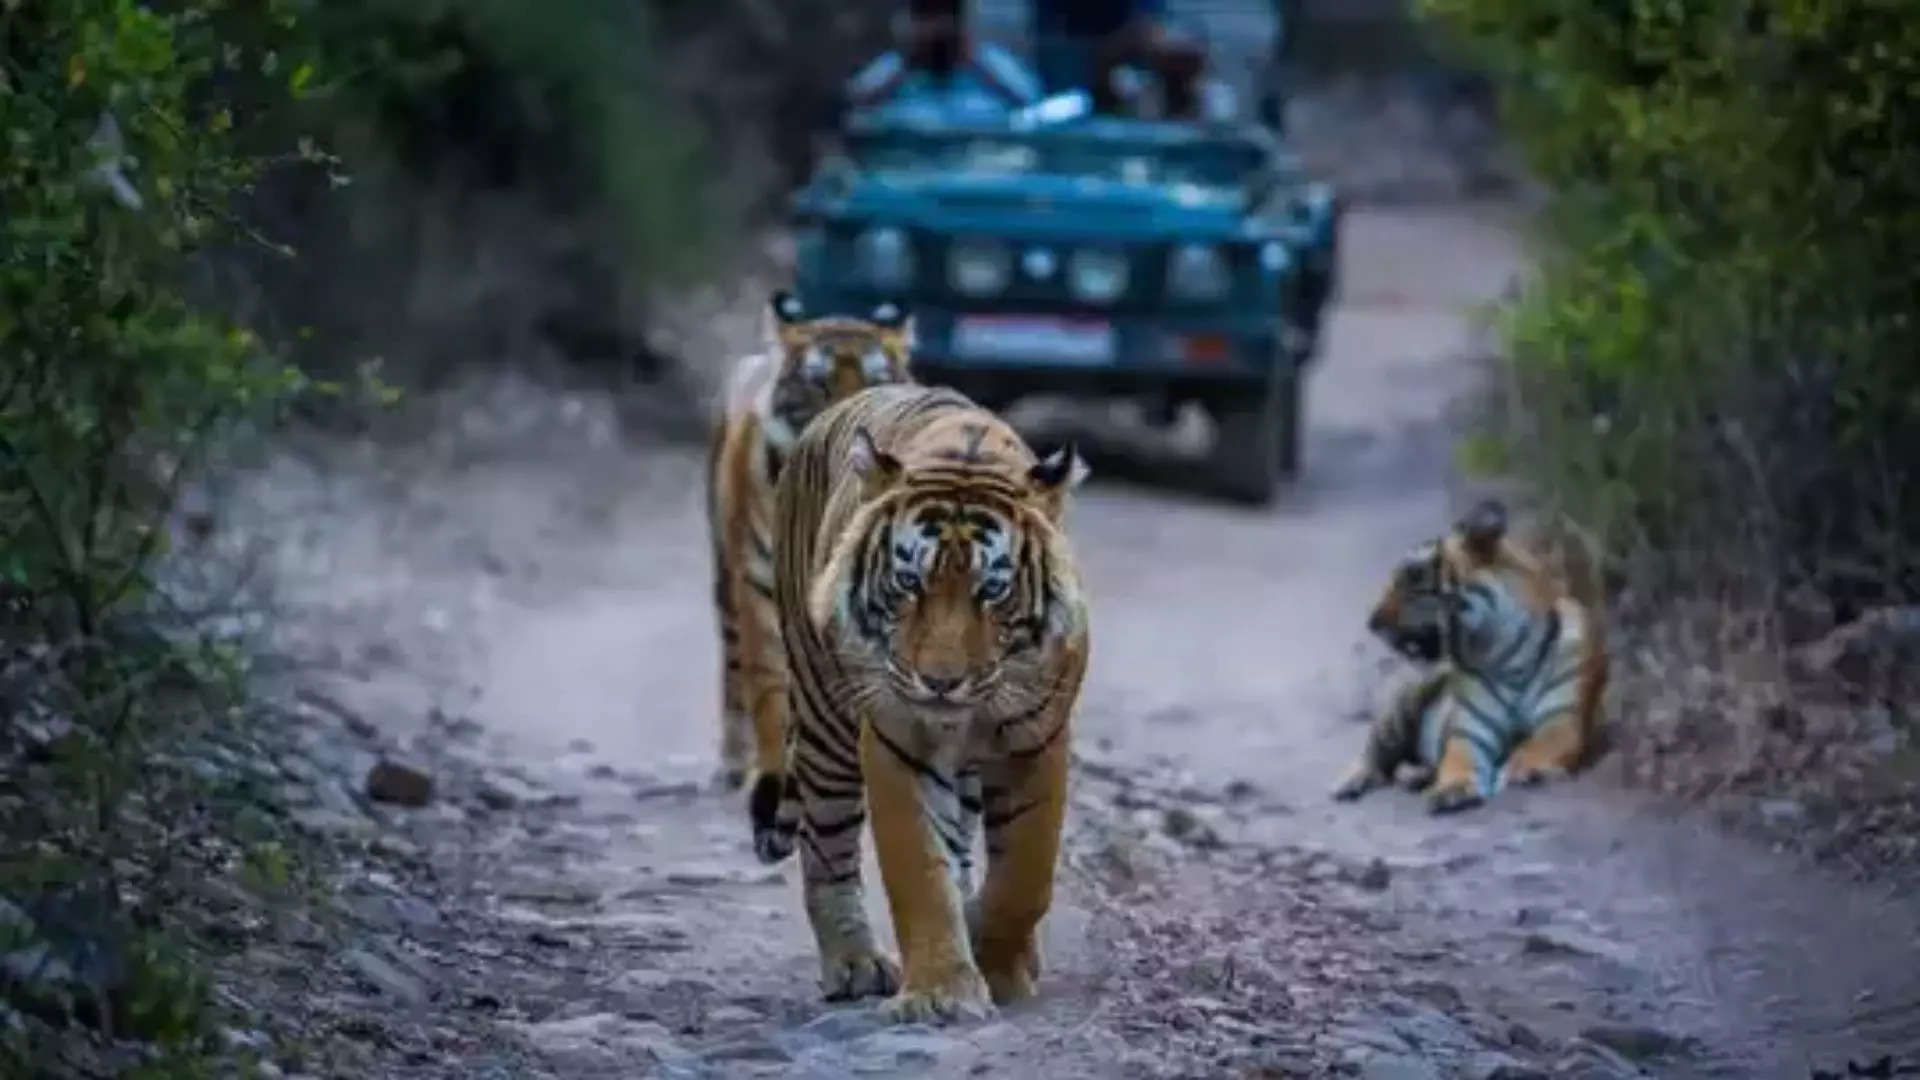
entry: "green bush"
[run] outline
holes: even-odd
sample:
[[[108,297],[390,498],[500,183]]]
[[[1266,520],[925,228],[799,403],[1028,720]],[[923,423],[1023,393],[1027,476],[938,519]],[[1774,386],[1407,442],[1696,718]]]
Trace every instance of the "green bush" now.
[[[279,107],[302,92],[315,70],[299,43],[298,8],[283,0],[184,0],[162,5],[123,0],[8,0],[0,5],[0,444],[0,752],[9,796],[0,807],[0,892],[29,900],[76,888],[103,899],[102,914],[76,933],[106,941],[130,939],[122,903],[131,893],[125,811],[160,771],[153,761],[185,725],[223,719],[239,682],[236,652],[177,607],[157,578],[180,486],[237,433],[308,385],[245,325],[190,299],[187,286],[207,252],[246,246],[278,250],[239,213],[263,170],[299,158],[294,136],[274,133]],[[131,992],[115,1022],[120,1033],[171,1043],[195,1038],[204,992],[170,951],[139,944],[102,979],[102,992]],[[75,918],[73,904],[55,903],[50,917]]]
[[[1911,255],[1920,245],[1920,25],[1905,0],[1610,0],[1422,0],[1424,10],[1502,82],[1508,126],[1553,194],[1542,274],[1506,316],[1514,381],[1532,421],[1514,433],[1542,488],[1597,526],[1645,594],[1704,593],[1766,603],[1795,586],[1814,584],[1842,609],[1920,593],[1920,501],[1909,495],[1920,463],[1920,264]]]

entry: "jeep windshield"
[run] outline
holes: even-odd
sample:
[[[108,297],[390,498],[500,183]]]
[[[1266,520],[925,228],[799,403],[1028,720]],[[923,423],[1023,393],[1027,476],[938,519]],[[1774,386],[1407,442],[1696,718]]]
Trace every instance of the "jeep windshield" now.
[[[1042,133],[1019,133],[998,129],[915,129],[899,127],[856,134],[847,147],[858,168],[881,179],[912,181],[932,177],[1046,175],[1093,178],[1121,184],[1198,190],[1216,197],[1237,196],[1247,177],[1262,165],[1264,150],[1251,139],[1229,136],[1194,137],[1175,132],[1153,137],[1124,136],[1086,126]]]

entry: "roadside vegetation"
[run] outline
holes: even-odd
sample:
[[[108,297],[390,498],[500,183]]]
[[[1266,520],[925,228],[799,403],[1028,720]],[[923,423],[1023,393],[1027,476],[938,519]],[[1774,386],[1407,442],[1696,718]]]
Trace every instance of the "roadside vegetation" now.
[[[1471,468],[1519,473],[1539,496],[1602,536],[1618,593],[1621,763],[1637,780],[1694,795],[1733,790],[1773,794],[1765,815],[1785,827],[1864,860],[1909,859],[1915,845],[1912,678],[1920,652],[1920,501],[1913,495],[1920,454],[1920,273],[1911,254],[1920,236],[1920,28],[1898,0],[1540,5],[1526,0],[1423,0],[1424,13],[1501,82],[1505,124],[1552,195],[1543,217],[1540,275],[1501,313],[1506,402],[1465,448]]]
[[[646,367],[639,302],[656,282],[707,272],[804,147],[768,137],[768,130],[822,103],[839,70],[814,69],[873,33],[862,5],[789,5],[745,19],[764,5],[442,2],[271,0],[5,0],[0,3],[0,554],[0,1074],[202,1076],[239,1071],[250,1050],[213,975],[216,957],[242,948],[263,907],[297,912],[321,883],[326,852],[294,824],[281,790],[300,775],[276,678],[286,665],[264,646],[273,611],[254,557],[221,543],[210,481],[263,447],[293,417],[361,423],[461,365],[521,357],[532,344],[615,371]],[[716,79],[713,72],[752,68],[754,78]]]

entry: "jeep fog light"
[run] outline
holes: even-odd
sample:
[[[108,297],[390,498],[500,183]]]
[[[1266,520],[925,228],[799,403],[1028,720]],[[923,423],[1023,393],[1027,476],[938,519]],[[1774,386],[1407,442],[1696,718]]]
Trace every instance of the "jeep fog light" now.
[[[1089,303],[1107,304],[1116,300],[1126,292],[1129,278],[1129,264],[1125,255],[1118,252],[1093,249],[1082,249],[1074,252],[1069,261],[1068,272],[1069,288],[1076,298]]]
[[[881,289],[902,289],[912,284],[914,267],[911,246],[905,231],[895,227],[875,227],[862,232],[855,242],[855,258],[859,273],[869,285]]]
[[[1174,298],[1191,301],[1209,301],[1222,299],[1228,294],[1231,284],[1231,273],[1226,259],[1218,247],[1199,244],[1188,244],[1179,246],[1172,254],[1167,271],[1167,289]]]
[[[947,270],[949,282],[956,291],[971,297],[988,297],[1004,291],[1011,276],[1011,255],[1004,245],[988,241],[962,241],[955,244],[949,252]]]

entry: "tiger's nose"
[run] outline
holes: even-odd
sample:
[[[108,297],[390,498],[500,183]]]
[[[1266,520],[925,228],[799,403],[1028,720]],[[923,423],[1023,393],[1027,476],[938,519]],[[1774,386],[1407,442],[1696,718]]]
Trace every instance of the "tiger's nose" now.
[[[929,692],[936,696],[945,696],[961,685],[962,679],[922,675],[921,680]]]
[[[1370,613],[1367,623],[1368,631],[1375,634],[1382,632],[1386,625],[1386,620],[1381,612],[1377,609]]]

